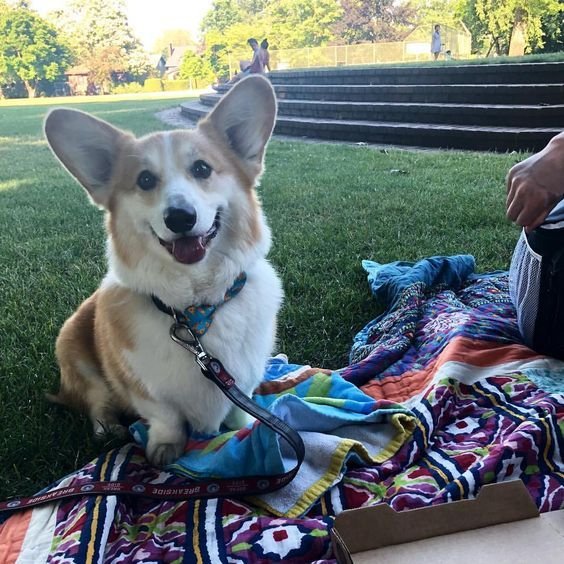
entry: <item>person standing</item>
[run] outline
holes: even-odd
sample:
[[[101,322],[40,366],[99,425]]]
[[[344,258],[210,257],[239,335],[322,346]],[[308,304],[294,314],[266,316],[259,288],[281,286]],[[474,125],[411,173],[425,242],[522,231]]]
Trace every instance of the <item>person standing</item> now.
[[[432,35],[431,50],[432,53],[435,61],[438,59],[441,49],[442,44],[441,39],[440,29],[440,25],[436,24],[434,27],[434,31]]]

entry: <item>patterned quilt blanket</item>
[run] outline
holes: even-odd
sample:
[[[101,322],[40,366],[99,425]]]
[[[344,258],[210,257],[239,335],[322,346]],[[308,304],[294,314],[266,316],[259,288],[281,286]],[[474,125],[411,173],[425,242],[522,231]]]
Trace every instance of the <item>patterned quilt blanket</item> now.
[[[398,511],[473,496],[484,483],[521,478],[542,512],[564,508],[564,464],[562,460],[564,413],[564,363],[535,354],[520,343],[514,312],[509,300],[507,275],[503,273],[475,276],[472,257],[431,258],[415,265],[363,263],[376,299],[389,305],[383,315],[369,323],[354,341],[350,365],[339,372],[339,379],[356,387],[374,408],[398,408],[394,416],[407,417],[414,425],[411,433],[402,433],[402,442],[371,462],[361,456],[348,458],[348,464],[334,474],[335,483],[324,485],[305,513],[290,517],[276,516],[257,500],[211,499],[176,503],[114,497],[86,498],[18,513],[0,525],[0,552],[3,562],[288,562],[334,562],[329,536],[334,515],[345,509],[387,502]],[[183,479],[168,472],[158,473],[146,464],[141,447],[130,445],[102,456],[58,483],[57,487],[99,479],[125,479],[171,483]],[[290,367],[299,374],[304,368]]]

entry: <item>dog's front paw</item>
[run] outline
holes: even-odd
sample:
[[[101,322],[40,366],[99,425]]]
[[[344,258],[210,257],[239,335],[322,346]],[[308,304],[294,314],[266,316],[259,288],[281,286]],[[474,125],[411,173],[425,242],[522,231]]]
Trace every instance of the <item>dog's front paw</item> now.
[[[158,467],[163,467],[176,461],[183,453],[186,440],[185,434],[181,428],[174,425],[167,424],[157,421],[150,425],[148,442],[146,449],[146,455],[151,464]]]
[[[146,452],[149,462],[153,465],[160,468],[164,467],[176,461],[183,453],[184,442],[180,443],[163,443],[146,446],[148,447]]]
[[[108,423],[97,420],[94,424],[94,435],[97,440],[106,440],[109,438],[114,438],[118,439],[123,440],[129,437],[129,433],[128,429],[124,426],[118,423]]]

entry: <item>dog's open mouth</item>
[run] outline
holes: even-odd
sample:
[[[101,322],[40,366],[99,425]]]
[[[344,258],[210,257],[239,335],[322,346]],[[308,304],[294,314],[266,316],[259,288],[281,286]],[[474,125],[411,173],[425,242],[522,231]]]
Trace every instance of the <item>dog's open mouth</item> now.
[[[183,236],[170,241],[165,241],[159,238],[160,244],[167,249],[170,254],[179,262],[185,264],[192,264],[198,262],[203,259],[206,253],[206,249],[210,241],[215,238],[220,227],[220,215],[218,211],[215,217],[213,225],[208,232],[200,236]]]

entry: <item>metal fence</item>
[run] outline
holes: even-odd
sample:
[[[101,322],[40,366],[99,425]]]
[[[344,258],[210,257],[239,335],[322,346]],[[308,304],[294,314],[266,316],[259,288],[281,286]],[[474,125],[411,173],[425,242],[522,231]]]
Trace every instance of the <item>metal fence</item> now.
[[[405,62],[427,61],[432,59],[430,51],[432,28],[424,27],[418,27],[411,32],[404,41],[396,42],[383,42],[294,49],[270,50],[270,62],[272,70],[296,69],[316,67],[336,67],[354,65],[363,65]],[[467,29],[457,29],[446,26],[441,26],[441,37],[443,45],[440,58],[466,59],[471,57],[471,36]],[[239,71],[239,60],[250,60],[250,51],[235,51],[230,58],[230,71],[232,75]]]

